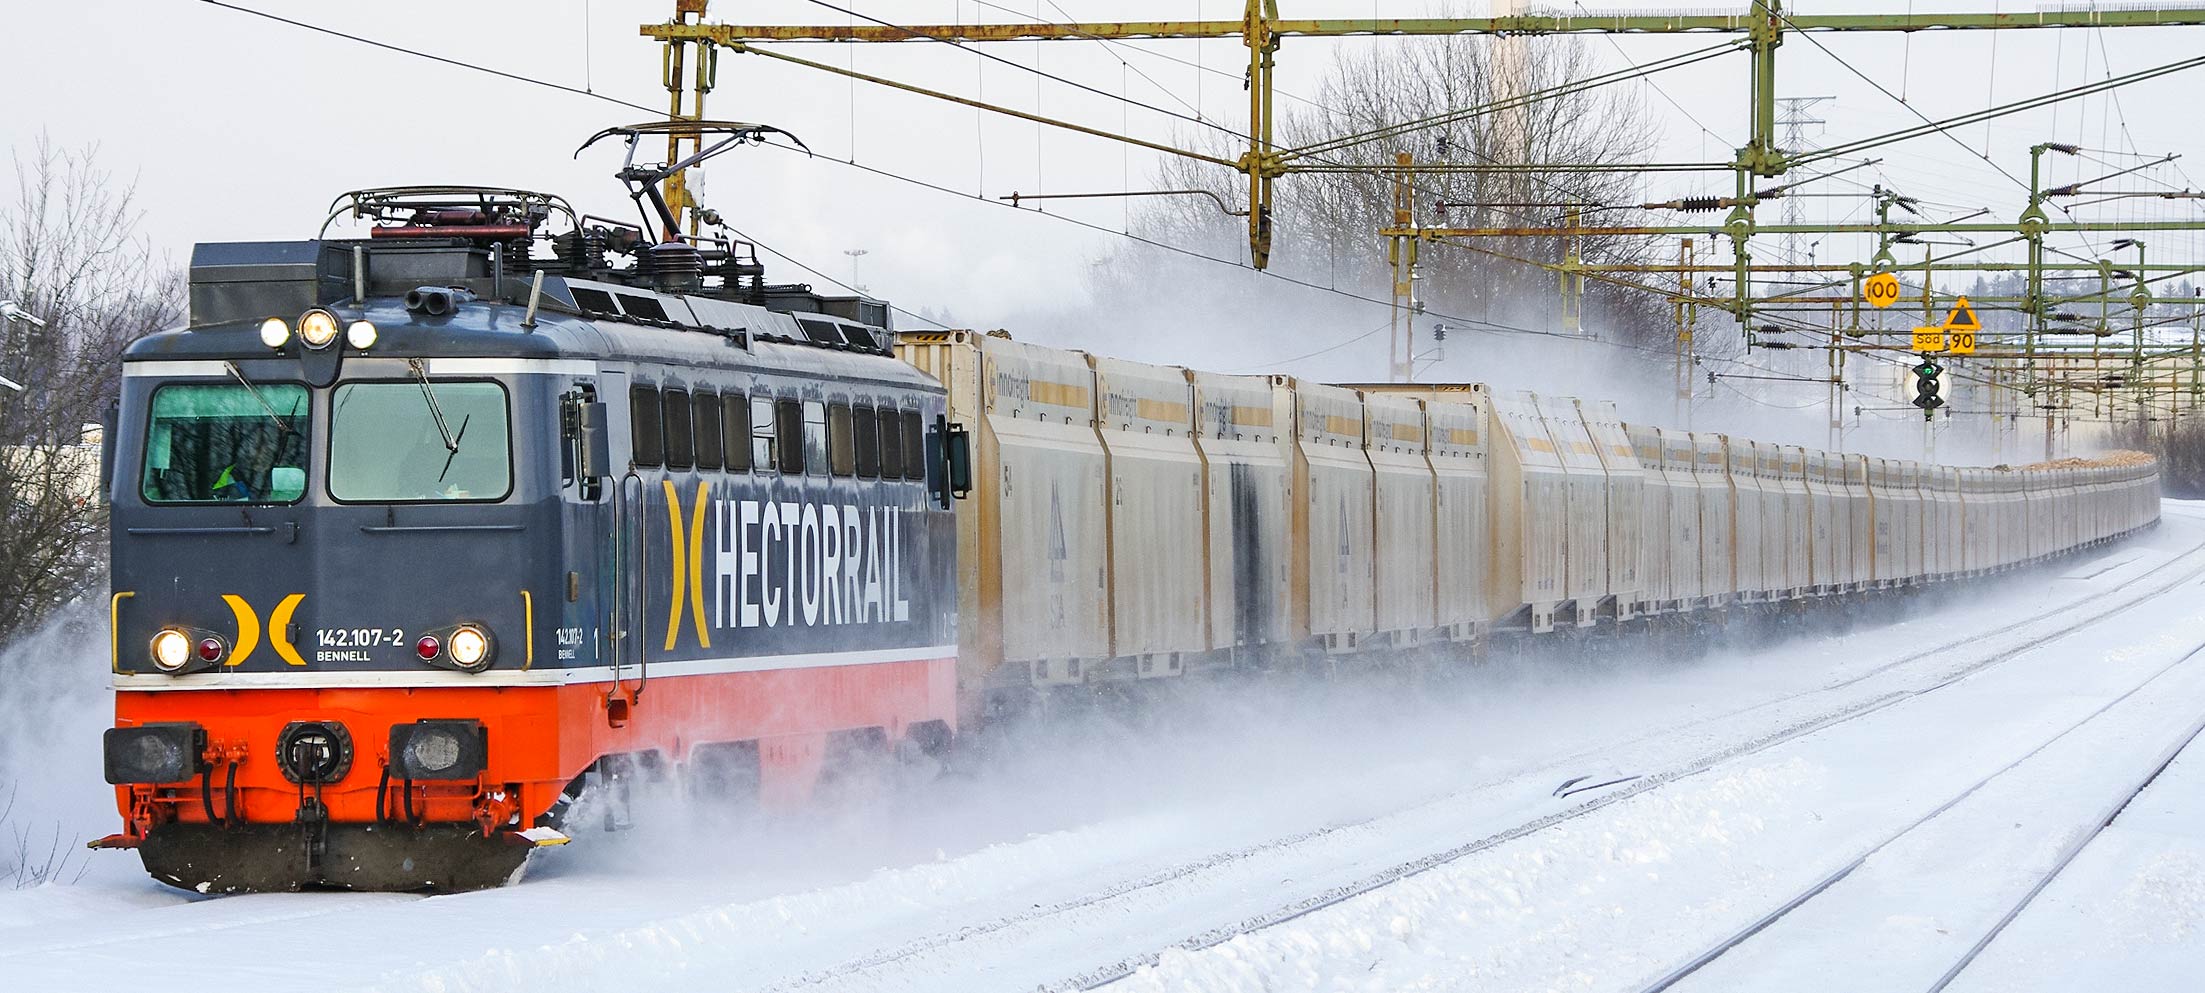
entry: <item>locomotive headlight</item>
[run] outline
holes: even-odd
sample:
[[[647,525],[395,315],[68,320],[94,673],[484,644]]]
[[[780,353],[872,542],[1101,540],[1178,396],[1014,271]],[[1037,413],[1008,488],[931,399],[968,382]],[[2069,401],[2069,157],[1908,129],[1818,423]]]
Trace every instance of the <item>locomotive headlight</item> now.
[[[165,672],[174,673],[182,669],[190,662],[192,649],[191,640],[184,631],[174,628],[164,628],[153,637],[150,647],[152,660],[157,668]]]
[[[259,336],[264,345],[272,349],[280,349],[289,341],[290,329],[281,318],[270,317],[259,326]]]
[[[365,350],[374,344],[378,336],[377,328],[370,322],[363,320],[351,323],[346,330],[346,340],[348,345],[354,349]]]
[[[486,666],[490,658],[491,646],[489,638],[483,630],[472,625],[463,625],[453,631],[447,648],[454,663],[466,670],[477,670]]]
[[[300,338],[309,348],[318,349],[325,348],[335,340],[339,331],[339,320],[329,311],[317,308],[305,312],[299,319],[298,326]]]
[[[180,782],[189,779],[204,768],[205,732],[199,725],[187,722],[157,722],[137,726],[107,729],[103,736],[103,755],[106,781],[112,784],[147,784]]]
[[[391,726],[389,748],[391,771],[395,778],[410,780],[458,780],[476,777],[487,765],[486,729],[476,720],[421,720],[411,724]]]

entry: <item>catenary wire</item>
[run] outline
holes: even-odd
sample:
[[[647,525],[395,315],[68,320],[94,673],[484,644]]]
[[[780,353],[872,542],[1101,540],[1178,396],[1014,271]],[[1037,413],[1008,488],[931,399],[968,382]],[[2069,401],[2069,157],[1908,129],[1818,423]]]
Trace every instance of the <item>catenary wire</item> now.
[[[385,50],[522,83],[526,83],[655,114],[659,109],[616,97],[356,35],[218,0],[199,0],[210,5]],[[1257,270],[1247,264],[1060,214],[1044,214],[1050,218],[1187,257],[1250,272],[1288,284],[1365,303],[1392,307],[1395,302],[1324,285],[1269,270]],[[1669,349],[1621,341],[1516,326],[1428,310],[1424,315],[1470,330],[1558,338],[1666,356],[1673,354]],[[1004,209],[1016,209],[977,195],[854,161],[821,154],[813,156],[874,175]],[[1734,358],[1702,354],[1695,358],[1772,372],[1781,371]],[[840,287],[846,284],[779,251],[759,246]],[[765,145],[784,151],[809,155],[801,149],[768,140]],[[897,311],[932,324],[938,323],[898,307]]]

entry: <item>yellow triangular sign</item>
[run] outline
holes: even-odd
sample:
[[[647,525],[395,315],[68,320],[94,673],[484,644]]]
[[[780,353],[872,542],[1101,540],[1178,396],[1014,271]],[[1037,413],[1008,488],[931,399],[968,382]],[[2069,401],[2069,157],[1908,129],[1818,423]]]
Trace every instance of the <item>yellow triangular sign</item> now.
[[[1946,331],[1980,331],[1980,324],[1967,298],[1963,296],[1958,298],[1956,307],[1952,310],[1943,326]]]

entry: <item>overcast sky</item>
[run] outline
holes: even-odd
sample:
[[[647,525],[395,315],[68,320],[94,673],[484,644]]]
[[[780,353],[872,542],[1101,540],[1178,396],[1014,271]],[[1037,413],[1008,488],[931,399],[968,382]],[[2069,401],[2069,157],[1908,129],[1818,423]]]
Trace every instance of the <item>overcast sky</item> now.
[[[99,145],[104,166],[136,181],[147,234],[181,262],[193,241],[312,237],[332,196],[354,187],[435,182],[506,184],[563,193],[588,211],[625,216],[611,144],[571,158],[576,144],[599,128],[648,116],[604,101],[472,72],[190,1],[14,4],[0,48],[0,130],[18,152],[41,132],[63,146]],[[1089,267],[1113,236],[991,202],[1010,191],[1090,191],[1145,187],[1156,162],[1113,143],[1051,131],[748,56],[724,55],[711,115],[785,126],[824,154],[816,160],[772,150],[738,150],[709,169],[703,198],[758,240],[843,280],[854,278],[908,308],[947,311],[971,326],[1011,323],[1082,303]],[[1779,94],[1830,96],[1808,138],[1831,144],[1915,123],[1914,113],[1837,61],[1840,57],[1932,119],[2195,54],[2205,28],[1866,35],[1791,37],[1780,52]],[[239,0],[246,5],[362,36],[655,107],[663,104],[658,48],[636,35],[637,24],[666,19],[672,2],[383,0],[372,4]],[[1974,151],[2026,180],[2028,143],[2054,138],[2105,151],[2053,163],[2055,180],[2086,178],[2137,161],[2118,153],[2200,152],[2195,106],[2205,77],[2195,71],[2099,96],[1880,151],[1887,164],[1849,178],[1894,184],[1944,217],[1986,206],[2007,219],[2019,210],[2022,189]],[[1128,98],[1244,128],[1238,42],[1153,41],[1112,48],[1084,42],[997,44],[990,52]],[[1184,136],[1195,126],[935,44],[805,47],[804,55],[1154,138]],[[1662,129],[1663,158],[1724,161],[1745,134],[1747,59],[1735,54],[1636,84]],[[969,0],[870,0],[858,8],[891,21],[1238,18],[1233,0],[1001,0],[1001,7]],[[1398,39],[1287,40],[1279,60],[1282,93],[1310,95],[1338,52],[1403,44]],[[1704,46],[1714,38],[1628,36],[1534,43],[1584,44],[1611,67]],[[805,0],[714,4],[714,20],[843,23],[849,17]],[[1421,16],[1444,8],[1431,2],[1280,2],[1283,16]],[[1648,196],[1731,192],[1727,175],[1649,179]],[[1107,228],[1122,227],[1126,206],[1106,200],[1050,209]],[[2191,187],[2184,161],[2108,188]],[[2137,217],[2192,216],[2192,203],[2149,200],[2107,206]],[[1808,200],[1807,217],[1861,217],[1863,199]],[[847,158],[950,188],[967,197],[897,182],[828,160]],[[1794,11],[1907,10],[1907,2],[1804,3]],[[2198,255],[2195,237],[2154,239],[2154,253]],[[1913,2],[1917,8],[1993,10],[1993,5]],[[1826,261],[1858,250],[1833,244],[1820,250]],[[775,278],[810,278],[782,263]]]

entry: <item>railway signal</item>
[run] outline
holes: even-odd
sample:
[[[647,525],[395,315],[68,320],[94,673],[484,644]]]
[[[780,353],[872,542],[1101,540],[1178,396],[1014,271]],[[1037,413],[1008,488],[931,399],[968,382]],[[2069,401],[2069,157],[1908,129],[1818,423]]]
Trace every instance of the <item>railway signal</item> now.
[[[1926,420],[1936,408],[1944,406],[1945,402],[1940,396],[1941,384],[1939,378],[1943,369],[1932,359],[1926,358],[1910,370],[1916,378],[1915,385],[1916,396],[1910,403],[1923,411]]]

